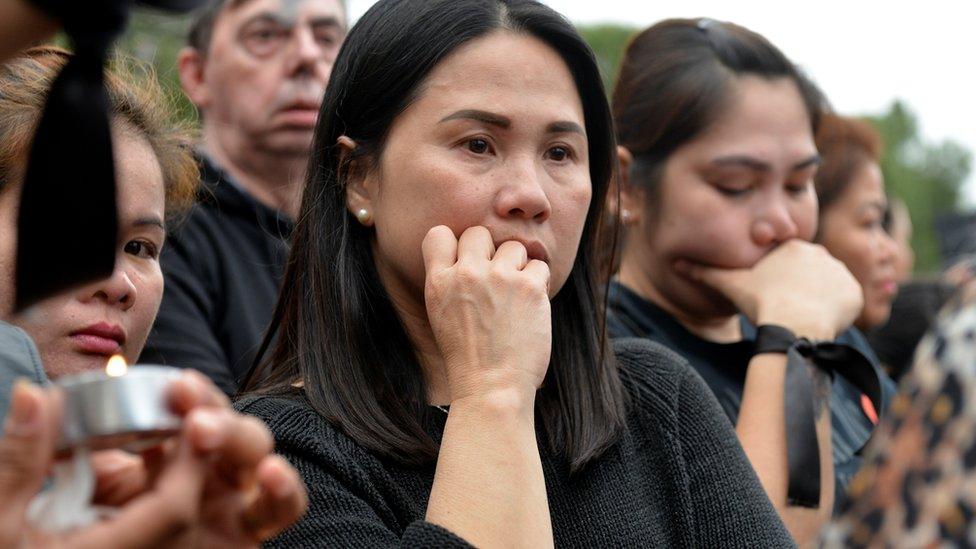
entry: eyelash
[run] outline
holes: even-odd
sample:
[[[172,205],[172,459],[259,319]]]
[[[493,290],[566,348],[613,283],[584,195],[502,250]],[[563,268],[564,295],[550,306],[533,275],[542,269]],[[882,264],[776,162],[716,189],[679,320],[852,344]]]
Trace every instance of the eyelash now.
[[[478,155],[482,155],[488,153],[493,153],[494,149],[489,139],[484,137],[473,137],[465,140],[464,144],[469,152]],[[486,150],[481,152],[479,152],[472,150],[472,144],[476,142],[484,142]]]
[[[131,240],[125,244],[123,248],[125,252],[138,257],[141,257],[138,252],[134,253],[129,250],[130,245],[137,244],[143,247],[146,251],[149,259],[156,259],[158,256],[158,249],[154,243],[142,240]]]
[[[475,137],[464,140],[464,144],[469,152],[478,155],[482,155],[488,153],[493,153],[494,149],[489,139],[482,137]],[[575,158],[575,152],[571,147],[563,145],[556,145],[548,149],[545,154],[545,158],[549,158],[553,151],[558,149],[563,151],[564,157],[563,159],[552,159],[553,161],[561,163],[561,162]],[[483,152],[479,152],[472,150],[472,144],[476,142],[483,142],[486,148]]]
[[[806,182],[800,185],[787,185],[786,188],[787,192],[794,195],[800,195],[806,192],[808,188],[808,184]]]
[[[722,194],[729,197],[739,197],[743,196],[748,193],[751,189],[751,187],[740,189],[736,189],[720,186],[722,185],[716,185],[715,188]]]

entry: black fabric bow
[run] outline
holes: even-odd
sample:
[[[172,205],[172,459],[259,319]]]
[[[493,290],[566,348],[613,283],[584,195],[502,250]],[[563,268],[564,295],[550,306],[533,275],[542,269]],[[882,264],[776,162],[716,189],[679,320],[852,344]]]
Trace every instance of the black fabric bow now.
[[[29,153],[19,209],[15,307],[19,310],[41,299],[75,285],[110,276],[114,268],[118,228],[114,167],[108,113],[109,102],[105,88],[103,68],[112,43],[125,27],[131,0],[32,0],[34,4],[60,21],[73,46],[74,54],[53,82]],[[145,0],[146,5],[177,11],[185,11],[199,4],[201,0]]]
[[[815,508],[820,506],[820,456],[815,424],[814,387],[806,364],[811,364],[833,376],[837,374],[845,378],[870,399],[878,413],[883,409],[881,383],[876,370],[865,356],[855,349],[846,345],[830,342],[813,343],[805,339],[799,339],[787,350],[787,364],[784,405],[788,406],[786,417],[788,471],[788,502],[793,505]]]

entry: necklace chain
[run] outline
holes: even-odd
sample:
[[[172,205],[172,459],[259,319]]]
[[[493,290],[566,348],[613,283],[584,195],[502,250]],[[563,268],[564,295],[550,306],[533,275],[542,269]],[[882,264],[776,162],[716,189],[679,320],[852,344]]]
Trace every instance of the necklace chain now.
[[[449,410],[444,406],[440,405],[432,405],[436,408],[442,412],[446,414],[449,414]]]

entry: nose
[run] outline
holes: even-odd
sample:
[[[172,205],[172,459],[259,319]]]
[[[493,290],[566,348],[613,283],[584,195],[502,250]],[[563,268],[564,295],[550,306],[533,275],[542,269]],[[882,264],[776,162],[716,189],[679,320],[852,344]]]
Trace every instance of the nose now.
[[[287,58],[291,61],[290,73],[309,72],[313,72],[316,64],[324,58],[322,47],[316,40],[312,30],[306,26],[299,25],[294,29],[292,38],[291,49]]]
[[[513,218],[540,221],[544,221],[548,219],[551,213],[551,204],[544,187],[545,170],[541,167],[537,167],[530,159],[510,161],[509,169],[502,175],[504,182],[496,197],[495,204],[496,214],[504,218]]]
[[[898,253],[898,245],[894,238],[885,231],[880,231],[880,262],[883,264],[892,264],[894,263]]]
[[[101,280],[89,287],[89,299],[94,300],[101,300],[111,307],[118,307],[125,311],[129,309],[134,305],[137,294],[137,289],[128,273],[117,265],[111,276]]]
[[[798,236],[799,232],[798,226],[786,201],[781,198],[770,198],[762,197],[763,203],[758,215],[754,218],[751,229],[751,236],[756,244],[761,247],[773,246]]]

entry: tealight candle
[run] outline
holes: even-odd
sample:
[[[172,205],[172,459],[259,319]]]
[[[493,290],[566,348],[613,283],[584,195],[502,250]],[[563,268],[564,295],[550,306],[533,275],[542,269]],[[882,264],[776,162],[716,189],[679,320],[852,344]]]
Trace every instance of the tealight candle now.
[[[58,449],[60,455],[70,454],[77,448],[96,450],[115,448],[137,451],[150,447],[178,431],[181,423],[181,419],[170,411],[167,398],[167,391],[170,384],[182,374],[180,369],[154,365],[136,365],[129,368],[121,356],[112,356],[104,372],[87,372],[58,379],[55,384],[62,389],[64,396],[64,408],[61,437]]]

